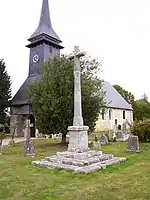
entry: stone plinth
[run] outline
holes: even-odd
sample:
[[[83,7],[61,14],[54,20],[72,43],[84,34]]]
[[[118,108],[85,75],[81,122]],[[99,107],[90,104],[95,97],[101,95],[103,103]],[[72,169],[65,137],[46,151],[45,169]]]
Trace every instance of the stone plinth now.
[[[79,152],[84,152],[88,151],[88,133],[89,127],[87,126],[70,126],[69,128],[68,126],[69,136],[69,140],[68,151],[71,152],[76,152],[81,153]]]
[[[44,159],[37,161],[33,161],[33,164],[37,165],[41,167],[52,168],[63,169],[69,171],[79,172],[88,174],[89,173],[102,169],[104,169],[108,166],[109,166],[120,163],[127,160],[125,159],[127,158],[115,157],[111,154],[103,154],[103,152],[102,151],[92,150],[90,151],[81,153],[69,152],[68,151],[64,152],[58,152],[55,156],[45,157]]]

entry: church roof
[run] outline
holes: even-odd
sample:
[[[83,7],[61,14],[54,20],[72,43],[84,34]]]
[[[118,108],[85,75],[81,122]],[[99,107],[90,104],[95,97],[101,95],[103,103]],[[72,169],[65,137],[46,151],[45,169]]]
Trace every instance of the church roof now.
[[[111,84],[105,81],[103,81],[103,91],[107,92],[106,93],[105,96],[106,106],[108,107],[122,109],[129,110],[133,110],[132,106],[123,98]]]
[[[29,85],[35,81],[39,79],[39,76],[34,76],[32,77],[28,77],[24,82],[20,88],[17,92],[15,96],[14,96],[12,100],[11,105],[22,105],[29,104],[28,94],[29,92]]]
[[[40,35],[45,34],[59,42],[61,42],[60,38],[58,36],[53,29],[50,16],[49,5],[48,0],[43,0],[42,6],[40,19],[38,27],[36,30],[29,39],[29,41],[30,41]]]

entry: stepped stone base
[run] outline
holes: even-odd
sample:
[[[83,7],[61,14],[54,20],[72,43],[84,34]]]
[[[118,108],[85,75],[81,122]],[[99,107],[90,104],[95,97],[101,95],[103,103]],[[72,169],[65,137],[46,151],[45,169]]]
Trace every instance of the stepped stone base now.
[[[81,153],[67,152],[69,151],[63,152],[57,152],[56,156],[45,157],[45,158],[39,161],[33,161],[32,163],[36,165],[41,167],[52,168],[63,169],[69,171],[73,171],[77,172],[86,173],[87,174],[97,170],[104,169],[108,166],[109,166],[120,163],[121,162],[126,161],[126,158],[116,157],[110,154],[103,154],[102,151],[90,150],[91,151]]]

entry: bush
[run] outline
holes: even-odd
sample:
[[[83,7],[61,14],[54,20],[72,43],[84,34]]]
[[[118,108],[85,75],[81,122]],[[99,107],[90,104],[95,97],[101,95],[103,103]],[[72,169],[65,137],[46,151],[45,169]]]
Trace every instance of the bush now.
[[[150,142],[150,120],[143,120],[145,121],[140,121],[134,122],[134,123],[131,128],[131,133],[134,135],[138,136],[140,141],[143,142]]]

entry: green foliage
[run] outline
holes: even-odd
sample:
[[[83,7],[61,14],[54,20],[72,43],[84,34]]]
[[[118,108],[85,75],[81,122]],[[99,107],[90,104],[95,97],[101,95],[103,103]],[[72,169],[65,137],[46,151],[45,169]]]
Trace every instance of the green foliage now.
[[[2,140],[6,138],[5,127],[4,125],[0,124],[0,140]]]
[[[135,119],[138,120],[150,119],[150,103],[147,101],[149,100],[144,97],[143,99],[136,100],[135,105],[134,114],[135,112]]]
[[[150,140],[150,120],[146,120],[142,121],[135,121],[133,125],[132,125],[130,129],[132,134],[138,136],[140,141],[143,142],[149,142]]]
[[[5,123],[6,119],[6,115],[5,110],[7,109],[9,105],[9,101],[11,97],[11,85],[10,78],[7,73],[5,64],[3,60],[0,60],[0,123],[3,124]]]
[[[73,70],[74,66],[73,61],[70,61],[66,56],[62,55],[61,57],[56,57],[47,61],[45,64],[44,69],[42,76],[40,80],[31,85],[30,90],[29,96],[33,106],[33,112],[36,118],[37,122],[37,126],[40,132],[44,134],[52,134],[61,132],[65,135],[67,131],[68,126],[72,125],[73,121],[74,103],[73,101],[74,91],[74,81]],[[81,63],[82,77],[82,95],[83,111],[84,123],[90,127],[90,130],[93,130],[101,109],[104,105],[103,98],[104,95],[101,88],[101,80],[98,79],[96,72],[99,73],[99,67],[100,63],[93,59],[88,58],[84,58]]]

